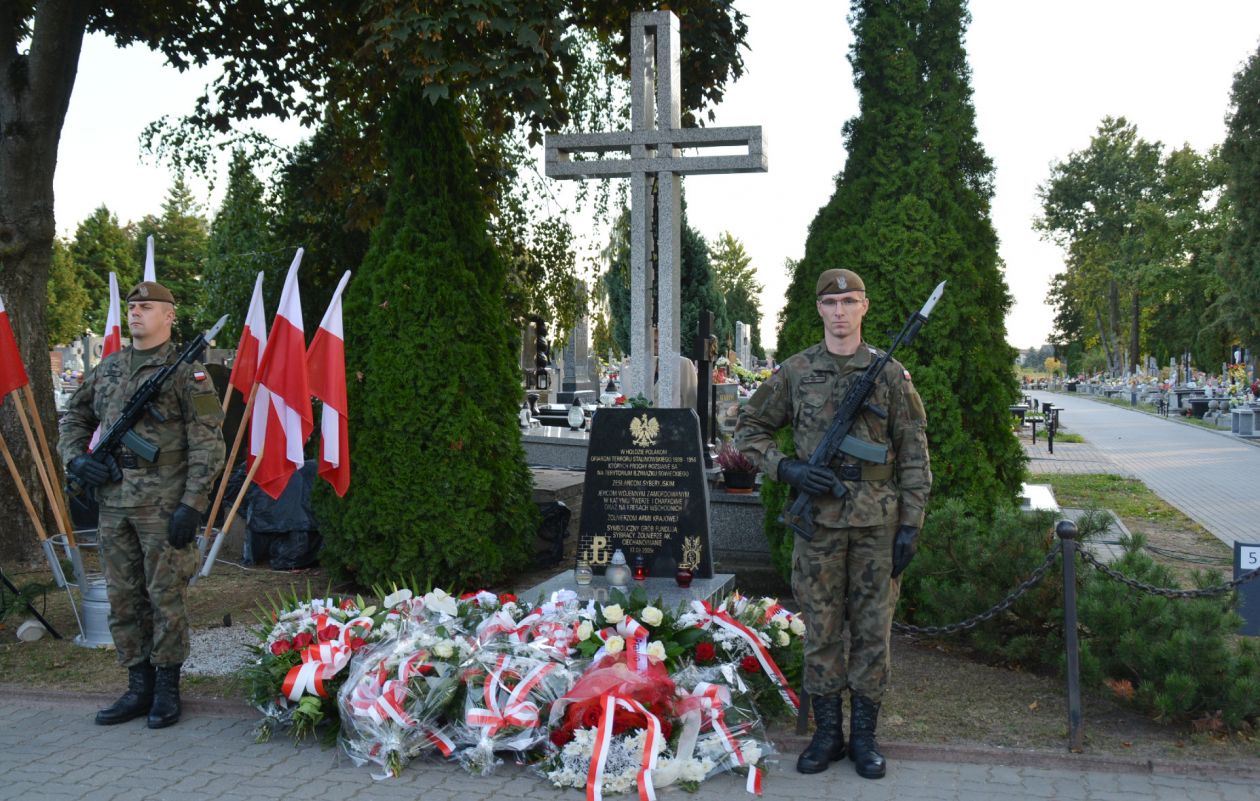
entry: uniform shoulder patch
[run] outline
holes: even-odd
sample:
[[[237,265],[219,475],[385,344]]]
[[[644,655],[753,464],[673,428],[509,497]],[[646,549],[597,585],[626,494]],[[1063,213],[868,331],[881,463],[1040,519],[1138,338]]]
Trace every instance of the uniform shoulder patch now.
[[[220,414],[221,410],[219,401],[216,395],[209,392],[195,394],[192,399],[194,411],[199,418],[214,417]]]
[[[905,380],[910,381],[911,379],[911,374],[909,370],[903,367],[902,370]]]
[[[204,382],[207,378],[207,374],[202,370],[194,370],[192,374],[194,381],[199,382]]]

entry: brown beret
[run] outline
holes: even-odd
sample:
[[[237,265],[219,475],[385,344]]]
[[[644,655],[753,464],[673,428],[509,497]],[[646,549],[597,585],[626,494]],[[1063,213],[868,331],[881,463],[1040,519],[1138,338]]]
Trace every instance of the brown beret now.
[[[126,302],[151,301],[157,301],[175,304],[174,298],[169,289],[156,282],[145,281],[136,285],[127,296]]]
[[[816,295],[821,296],[827,294],[837,294],[855,291],[864,291],[864,284],[861,278],[855,273],[846,269],[831,269],[823,272],[819,277],[816,288]]]

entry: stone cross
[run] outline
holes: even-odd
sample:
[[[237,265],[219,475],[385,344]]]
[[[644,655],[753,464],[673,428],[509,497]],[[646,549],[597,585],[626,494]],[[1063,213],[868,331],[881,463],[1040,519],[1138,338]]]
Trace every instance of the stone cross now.
[[[767,171],[768,164],[761,127],[681,128],[679,20],[671,11],[633,13],[631,20],[631,128],[627,131],[573,134],[547,134],[545,142],[545,175],[561,179],[631,177],[631,358],[622,389],[628,397],[652,394],[654,367],[652,340],[652,259],[655,254],[658,274],[659,375],[657,407],[680,406],[680,341],[681,177],[686,174],[711,174]],[[747,148],[742,154],[682,156],[681,148]],[[620,154],[615,158],[599,158],[606,153]],[[655,205],[655,221],[648,216]]]

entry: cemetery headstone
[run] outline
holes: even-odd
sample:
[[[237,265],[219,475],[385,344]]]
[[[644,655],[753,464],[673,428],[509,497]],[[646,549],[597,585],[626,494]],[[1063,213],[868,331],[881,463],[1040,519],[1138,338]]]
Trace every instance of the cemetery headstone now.
[[[562,377],[560,391],[557,397],[557,403],[568,405],[572,403],[575,393],[585,393],[584,398],[587,402],[594,402],[597,394],[595,384],[589,379],[589,326],[587,316],[583,313],[579,317],[562,351]]]
[[[643,556],[650,576],[672,578],[681,566],[690,569],[697,578],[712,578],[713,572],[709,532],[709,501],[698,419],[693,409],[627,408],[597,410],[592,420],[585,477],[578,555],[589,563],[597,575],[602,575],[614,551],[620,548],[632,565],[636,556]]]

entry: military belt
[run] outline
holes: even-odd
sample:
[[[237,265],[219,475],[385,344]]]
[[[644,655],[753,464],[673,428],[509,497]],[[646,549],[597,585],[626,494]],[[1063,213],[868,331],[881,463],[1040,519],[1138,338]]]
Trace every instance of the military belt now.
[[[120,448],[114,454],[120,467],[127,469],[148,469],[153,467],[183,464],[186,459],[186,450],[164,450],[159,452],[156,460],[151,462],[128,450]]]
[[[873,465],[841,464],[835,471],[839,478],[844,481],[876,481],[892,479],[894,473],[894,468],[892,464]]]

